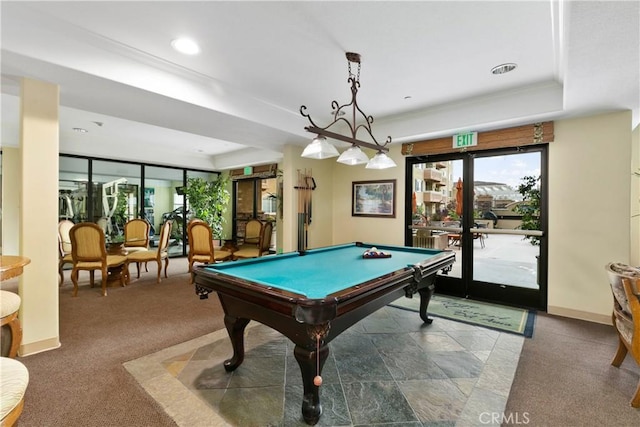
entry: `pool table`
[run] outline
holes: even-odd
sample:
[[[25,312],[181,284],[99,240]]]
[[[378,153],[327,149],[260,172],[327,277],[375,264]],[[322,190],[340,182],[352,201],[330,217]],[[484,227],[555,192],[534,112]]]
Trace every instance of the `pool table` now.
[[[322,411],[319,396],[320,373],[329,353],[328,343],[360,320],[398,298],[405,296],[410,298],[417,292],[420,297],[420,316],[425,323],[432,323],[427,314],[427,307],[434,290],[437,271],[449,272],[455,259],[454,251],[383,245],[357,242],[299,252],[295,252],[246,260],[199,266],[193,272],[196,293],[202,300],[212,292],[217,293],[225,314],[224,320],[234,351],[232,358],[224,362],[225,370],[234,371],[244,360],[244,329],[252,319],[281,332],[295,344],[294,355],[301,369],[304,393],[301,413],[306,423],[313,425],[317,423]],[[373,246],[391,257],[367,259],[362,254]]]

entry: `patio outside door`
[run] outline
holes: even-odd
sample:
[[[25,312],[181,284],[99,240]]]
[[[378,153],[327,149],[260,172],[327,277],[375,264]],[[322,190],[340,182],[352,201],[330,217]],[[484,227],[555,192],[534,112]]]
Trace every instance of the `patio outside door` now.
[[[546,310],[546,257],[547,249],[546,226],[546,146],[528,149],[497,150],[407,159],[407,195],[409,202],[407,245],[452,250],[456,253],[456,263],[448,275],[440,274],[436,283],[436,291],[444,294]],[[521,185],[527,185],[526,201],[518,190]],[[532,212],[531,194],[541,207]]]

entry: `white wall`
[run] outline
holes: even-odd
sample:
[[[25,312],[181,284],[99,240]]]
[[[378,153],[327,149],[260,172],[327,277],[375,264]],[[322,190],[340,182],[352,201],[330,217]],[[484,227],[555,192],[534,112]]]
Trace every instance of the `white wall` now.
[[[550,144],[549,161],[549,277],[548,312],[588,320],[610,323],[612,304],[611,292],[604,269],[605,264],[612,261],[628,263],[630,259],[631,160],[631,111],[623,112],[555,122],[555,142]]]
[[[381,170],[374,170],[366,169],[364,165],[354,166],[343,165],[334,161],[334,179],[333,190],[334,202],[333,221],[334,225],[333,238],[335,244],[359,241],[384,244],[404,245],[405,177],[405,160],[401,152],[401,144],[391,146],[389,155],[399,167]],[[352,181],[386,180],[396,179],[396,185],[395,218],[384,218],[356,217],[352,216]],[[373,152],[367,151],[368,156],[373,157]]]
[[[298,191],[293,187],[298,186],[298,171],[310,173],[314,178],[317,189],[312,191],[312,221],[308,228],[308,248],[317,248],[333,244],[331,231],[334,226],[333,218],[334,196],[334,175],[333,177],[335,159],[315,160],[300,157],[304,147],[292,146],[286,146],[282,163],[283,177],[283,227],[282,236],[278,235],[278,246],[282,248],[283,252],[288,252],[297,250]]]
[[[2,240],[1,244],[2,254],[9,255],[16,255],[20,254],[19,238],[20,218],[20,197],[22,185],[21,179],[20,158],[19,148],[3,147],[2,158],[2,232]]]
[[[284,172],[284,195],[283,248],[284,252],[296,250],[297,238],[297,193],[293,188],[296,184],[297,170],[311,170],[318,188],[313,191],[313,219],[308,231],[308,248],[313,248],[355,241],[360,241],[402,245],[404,241],[404,157],[400,154],[401,146],[397,145],[391,147],[390,154],[399,167],[378,171],[370,170],[363,166],[347,166],[336,162],[336,158],[321,160],[305,159],[300,157],[303,147],[286,146],[282,167]],[[386,218],[352,217],[351,212],[352,181],[381,180],[396,179],[396,218]],[[374,154],[368,151],[369,157]]]

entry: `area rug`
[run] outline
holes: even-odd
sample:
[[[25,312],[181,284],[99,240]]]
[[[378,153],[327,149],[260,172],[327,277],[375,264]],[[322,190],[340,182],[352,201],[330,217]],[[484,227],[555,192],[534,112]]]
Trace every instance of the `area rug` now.
[[[430,315],[506,332],[522,335],[530,339],[533,335],[535,320],[535,312],[530,310],[488,303],[466,299],[439,295],[434,295],[431,299],[427,310]],[[402,298],[389,305],[393,307],[419,312],[420,298]]]

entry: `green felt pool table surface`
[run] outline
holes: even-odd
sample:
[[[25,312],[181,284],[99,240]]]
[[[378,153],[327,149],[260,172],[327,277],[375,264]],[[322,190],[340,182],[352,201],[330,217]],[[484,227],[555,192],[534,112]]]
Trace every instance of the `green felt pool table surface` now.
[[[387,245],[349,243],[306,251],[304,256],[296,252],[241,261],[211,265],[204,269],[244,280],[302,295],[310,299],[321,299],[335,293],[426,260],[441,253],[440,250]],[[362,253],[374,246],[379,250],[392,256],[389,258],[364,259]]]

